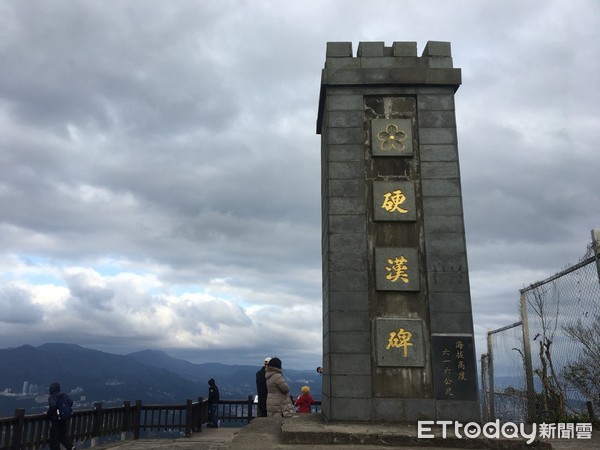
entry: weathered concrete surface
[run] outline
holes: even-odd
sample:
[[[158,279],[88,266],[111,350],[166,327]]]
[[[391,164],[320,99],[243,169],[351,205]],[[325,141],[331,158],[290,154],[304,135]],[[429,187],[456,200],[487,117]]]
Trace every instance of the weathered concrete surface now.
[[[126,450],[173,449],[242,450],[276,449],[285,450],[333,449],[378,450],[388,448],[425,448],[429,450],[458,448],[512,450],[538,448],[564,450],[595,450],[600,448],[600,432],[595,430],[591,440],[574,439],[568,440],[564,439],[544,440],[528,446],[524,440],[510,439],[460,439],[450,434],[444,440],[438,430],[433,430],[434,439],[418,439],[416,424],[405,423],[399,424],[352,423],[346,422],[327,423],[323,421],[322,415],[312,415],[298,415],[290,419],[272,418],[256,418],[245,428],[231,428],[205,429],[189,438],[154,440],[127,441],[103,446],[102,448]]]
[[[131,440],[114,443],[101,446],[100,449],[123,450],[179,449],[194,449],[221,450],[228,449],[234,435],[243,428],[221,428],[217,429],[207,428],[189,438],[167,439],[149,439]]]

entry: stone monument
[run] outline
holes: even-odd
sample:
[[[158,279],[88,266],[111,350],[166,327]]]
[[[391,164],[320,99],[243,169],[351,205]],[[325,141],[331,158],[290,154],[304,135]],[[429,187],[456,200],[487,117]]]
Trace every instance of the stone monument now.
[[[478,387],[457,144],[454,95],[461,83],[461,70],[453,67],[450,43],[429,41],[419,58],[416,42],[396,42],[389,48],[382,42],[361,42],[354,58],[351,42],[329,42],[322,76],[317,125],[322,144],[323,364],[324,369],[322,407],[325,420],[350,421],[480,420]]]

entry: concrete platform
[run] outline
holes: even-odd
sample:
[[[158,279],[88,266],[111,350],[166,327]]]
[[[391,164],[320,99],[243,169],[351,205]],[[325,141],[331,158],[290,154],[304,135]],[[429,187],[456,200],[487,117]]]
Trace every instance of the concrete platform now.
[[[123,450],[169,449],[250,450],[280,449],[285,450],[333,449],[338,450],[377,450],[393,448],[415,449],[424,448],[429,450],[458,448],[473,449],[515,450],[528,449],[585,450],[600,449],[600,431],[594,431],[590,440],[572,439],[537,440],[530,445],[523,439],[490,439],[486,438],[460,439],[452,433],[448,433],[445,439],[438,428],[432,430],[434,437],[430,439],[418,438],[417,425],[412,423],[392,424],[353,423],[347,422],[338,423],[324,422],[321,415],[307,414],[285,419],[279,418],[256,418],[248,425],[242,428],[204,429],[189,438],[128,441],[121,442],[101,447]]]
[[[600,449],[600,431],[593,431],[591,440],[577,439],[568,439],[536,440],[531,444],[527,444],[525,439],[491,439],[484,437],[470,439],[458,437],[449,431],[444,439],[440,428],[433,428],[431,432],[435,437],[429,439],[419,438],[417,425],[412,423],[388,424],[355,423],[351,422],[324,422],[321,415],[306,414],[287,419],[258,418],[235,434],[228,448],[237,450],[250,449],[263,449],[267,448],[293,450],[324,449],[343,449],[372,450],[390,448],[424,448],[429,450],[454,448],[512,450],[529,449],[566,450],[577,449],[585,450]]]

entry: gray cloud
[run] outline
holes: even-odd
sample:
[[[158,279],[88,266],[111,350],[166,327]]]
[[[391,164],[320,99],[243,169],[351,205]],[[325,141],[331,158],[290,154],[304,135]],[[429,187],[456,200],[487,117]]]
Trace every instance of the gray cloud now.
[[[40,308],[32,302],[27,292],[19,287],[9,285],[0,288],[0,324],[30,325],[34,324],[42,318],[42,312]]]
[[[311,1],[296,5],[265,1],[250,5],[237,1],[168,3],[146,0],[110,4],[96,0],[75,4],[57,0],[45,2],[23,1],[0,5],[0,180],[0,291],[13,293],[0,302],[0,337],[14,336],[15,343],[65,340],[108,349],[168,348],[183,355],[231,355],[232,362],[277,354],[299,364],[320,359],[321,306],[320,139],[315,130],[320,75],[327,41],[352,41],[355,51],[359,41],[417,41],[420,52],[428,40],[451,41],[455,67],[461,67],[464,81],[456,96],[463,195],[474,312],[478,335],[517,316],[518,289],[575,262],[585,251],[591,229],[598,226],[595,137],[600,126],[597,115],[600,92],[592,88],[599,75],[598,51],[600,8],[593,0],[565,9],[561,1],[480,3],[466,0],[457,2]],[[57,313],[67,318],[68,330],[51,324]],[[2,319],[9,316],[29,325],[27,331]],[[180,334],[170,342],[163,337],[169,326]],[[289,331],[301,313],[303,330]]]

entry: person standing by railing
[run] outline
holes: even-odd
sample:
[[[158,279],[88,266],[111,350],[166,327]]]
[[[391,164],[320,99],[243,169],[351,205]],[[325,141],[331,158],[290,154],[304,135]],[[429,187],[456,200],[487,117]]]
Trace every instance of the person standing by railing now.
[[[267,413],[269,417],[273,416],[284,417],[291,417],[295,412],[289,395],[290,389],[282,373],[282,364],[280,358],[274,357],[269,362],[266,371],[266,379],[268,392],[267,401]]]
[[[72,414],[72,410],[73,400],[65,393],[61,393],[60,383],[54,381],[49,387],[49,392],[47,418],[51,423],[49,438],[50,450],[60,450],[61,443],[68,450],[74,449],[71,441],[67,436],[69,420]]]
[[[208,402],[209,410],[209,416],[210,422],[209,427],[214,428],[218,428],[218,407],[220,400],[219,390],[214,379],[212,378],[208,380],[209,388]]]
[[[298,413],[311,413],[311,405],[315,403],[314,399],[310,393],[310,387],[306,386],[302,386],[301,390],[302,394],[297,397],[294,404],[298,409]]]
[[[266,375],[266,368],[271,358],[265,358],[263,367],[256,373],[257,399],[258,400],[257,409],[257,417],[267,417],[267,397],[268,393],[265,375]]]

